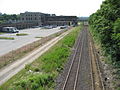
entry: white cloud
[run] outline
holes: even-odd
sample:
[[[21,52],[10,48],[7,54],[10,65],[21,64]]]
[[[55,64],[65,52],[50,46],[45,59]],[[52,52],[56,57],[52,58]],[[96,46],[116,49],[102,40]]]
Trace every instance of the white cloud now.
[[[0,12],[5,13],[9,13],[9,14],[13,13],[17,13],[15,14],[22,12],[28,11],[37,12],[50,13],[54,13],[58,15],[72,15],[83,16],[87,16],[91,14],[97,10],[98,8],[99,10],[100,4],[101,4],[103,0],[0,0]]]

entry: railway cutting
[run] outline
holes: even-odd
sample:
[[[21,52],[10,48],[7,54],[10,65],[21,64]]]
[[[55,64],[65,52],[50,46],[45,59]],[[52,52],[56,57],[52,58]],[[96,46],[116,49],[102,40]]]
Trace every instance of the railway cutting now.
[[[65,66],[65,67],[62,74],[61,74],[59,79],[58,77],[58,82],[56,90],[104,90],[103,80],[102,79],[100,71],[98,62],[98,58],[96,56],[95,48],[91,37],[88,29],[88,25],[85,24],[83,28],[78,36],[78,37],[73,48],[73,50],[68,62]]]

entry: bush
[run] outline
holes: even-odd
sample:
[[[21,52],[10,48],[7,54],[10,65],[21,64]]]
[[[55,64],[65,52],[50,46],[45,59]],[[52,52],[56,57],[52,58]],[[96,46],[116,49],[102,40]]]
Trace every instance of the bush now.
[[[41,70],[38,68],[34,68],[35,73],[36,72],[39,72]]]
[[[26,90],[28,88],[32,90],[35,90],[39,88],[39,87],[43,87],[49,84],[49,83],[54,82],[54,78],[53,80],[54,76],[55,75],[49,74],[35,74],[30,76],[26,79],[24,79],[17,82],[15,84],[16,87],[20,87],[24,90]]]
[[[29,71],[31,66],[32,65],[28,64],[26,66],[25,64],[25,68],[28,72]]]
[[[120,14],[119,15],[120,11],[120,8],[118,7],[120,4],[119,0],[116,1],[119,3],[117,3],[112,0],[105,0],[101,6],[102,7],[98,10],[97,11],[97,12],[91,15],[89,21],[91,29],[91,32],[95,40],[99,42],[100,43],[102,48],[105,53],[106,56],[110,56],[111,57],[111,61],[113,62],[120,61],[120,52],[119,54],[120,48],[119,46],[120,42],[119,44],[120,40],[120,18],[119,20]]]

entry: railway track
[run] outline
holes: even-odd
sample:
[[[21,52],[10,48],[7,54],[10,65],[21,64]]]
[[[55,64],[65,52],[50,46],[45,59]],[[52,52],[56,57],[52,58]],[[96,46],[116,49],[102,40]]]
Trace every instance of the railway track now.
[[[105,90],[104,83],[103,79],[101,75],[102,75],[100,70],[99,63],[99,57],[95,48],[94,43],[92,37],[90,33],[88,33],[89,37],[90,37],[89,40],[90,51],[91,57],[91,61],[92,75],[93,73],[92,77],[93,83],[92,81],[93,87],[93,89],[91,90]]]
[[[67,73],[64,73],[67,75],[64,75],[64,79],[60,87],[59,86],[59,90],[104,90],[104,86],[102,82],[103,82],[101,76],[98,63],[96,59],[97,59],[95,49],[94,49],[95,47],[93,46],[93,42],[89,33],[87,29],[88,29],[88,26],[84,26],[83,29],[79,35],[77,40],[76,41],[73,52],[70,58],[71,63],[69,65],[69,69],[68,67]]]

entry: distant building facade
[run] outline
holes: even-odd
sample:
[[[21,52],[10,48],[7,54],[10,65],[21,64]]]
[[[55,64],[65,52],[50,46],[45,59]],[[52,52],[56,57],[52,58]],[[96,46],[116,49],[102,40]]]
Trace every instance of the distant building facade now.
[[[10,26],[15,27],[19,29],[30,28],[33,26],[37,26],[52,25],[62,26],[65,25],[77,25],[78,18],[75,16],[57,16],[54,14],[48,14],[37,12],[27,12],[23,13],[20,13],[20,20],[18,21],[13,22],[9,21],[6,23],[0,24],[0,30],[4,27]]]
[[[49,16],[47,17],[46,18],[46,25],[55,25],[59,26],[68,25],[77,25],[77,17],[75,16]]]
[[[74,25],[72,24],[76,25],[77,23],[77,17],[75,16],[57,16],[54,14],[48,14],[37,12],[26,12],[24,13],[20,13],[20,20],[21,22],[30,23],[34,23],[39,26],[40,25],[59,25],[57,26],[64,25]]]
[[[26,23],[33,23],[39,26],[39,25],[43,25],[43,24],[45,20],[45,16],[50,15],[48,14],[41,13],[39,12],[26,12],[24,13],[20,13],[20,21]]]

